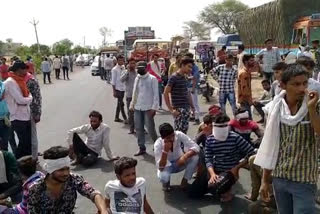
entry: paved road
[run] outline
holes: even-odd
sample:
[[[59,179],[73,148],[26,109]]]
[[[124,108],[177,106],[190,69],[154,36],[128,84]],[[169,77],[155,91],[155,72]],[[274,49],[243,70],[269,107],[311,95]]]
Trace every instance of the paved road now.
[[[42,85],[43,105],[43,113],[42,120],[39,124],[38,129],[40,144],[39,148],[42,151],[52,146],[59,145],[65,145],[66,132],[71,128],[81,125],[88,122],[88,115],[91,110],[97,110],[102,113],[104,120],[111,128],[111,148],[115,154],[122,156],[132,156],[138,148],[135,137],[127,134],[128,130],[125,125],[113,122],[116,102],[112,95],[111,87],[97,77],[92,77],[88,67],[83,70],[79,69],[71,74],[71,81],[57,80],[51,85]],[[211,197],[207,197],[201,200],[191,200],[182,192],[178,190],[165,195],[161,190],[161,186],[156,177],[156,170],[154,164],[154,158],[152,150],[152,144],[147,144],[147,150],[149,154],[143,157],[138,157],[137,175],[144,177],[147,181],[147,196],[153,208],[156,213],[168,213],[172,214],[187,213],[193,214],[202,213],[230,213],[235,214],[242,213],[246,213],[248,203],[242,196],[249,189],[250,181],[248,172],[242,170],[240,180],[234,189],[236,196],[234,200],[230,203],[222,205],[216,200]],[[102,192],[107,181],[115,178],[113,170],[113,163],[105,160],[105,153],[98,163],[98,164],[88,170],[81,167],[72,168],[72,171],[81,174],[96,188]],[[87,214],[96,212],[94,205],[88,200],[80,196],[78,197],[76,213]],[[172,122],[172,117],[166,112],[162,112],[156,115],[156,120],[157,128],[160,123],[167,121]],[[172,176],[171,184],[175,185],[179,185],[182,174]],[[197,127],[192,125],[189,132],[190,136],[194,136]],[[202,103],[201,107],[204,112],[208,106]]]

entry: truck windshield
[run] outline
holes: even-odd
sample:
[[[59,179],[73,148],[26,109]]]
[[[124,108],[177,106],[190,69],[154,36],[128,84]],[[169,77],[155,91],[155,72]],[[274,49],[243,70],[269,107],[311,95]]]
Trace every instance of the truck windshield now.
[[[310,40],[308,41],[311,41],[316,40],[320,38],[320,27],[311,27],[310,30]]]

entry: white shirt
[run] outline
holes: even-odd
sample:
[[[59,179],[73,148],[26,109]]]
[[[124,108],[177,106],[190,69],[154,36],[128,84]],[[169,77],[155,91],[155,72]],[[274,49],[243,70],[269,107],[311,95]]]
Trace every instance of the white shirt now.
[[[55,58],[53,61],[53,68],[56,69],[60,69],[61,67],[61,60],[59,58]]]
[[[104,60],[104,68],[107,70],[111,70],[113,68],[114,64],[114,62],[113,64],[114,60],[108,57],[107,56]]]
[[[173,144],[173,151],[169,151],[167,157],[167,162],[165,167],[171,166],[171,162],[178,160],[184,153],[181,147],[181,142],[184,146],[184,150],[187,151],[192,150],[197,153],[199,153],[200,149],[198,145],[189,137],[187,135],[180,131],[175,131],[175,140]],[[162,153],[164,149],[164,141],[161,137],[159,138],[158,138],[154,145],[154,153],[155,157],[156,165],[159,169],[159,164],[161,159]]]
[[[121,66],[117,64],[112,70],[111,72],[112,74],[112,78],[111,83],[115,88],[116,90],[121,91],[125,91],[125,83],[124,83],[120,80],[121,74],[125,69],[125,67],[123,66]]]
[[[319,95],[320,93],[320,82],[317,81],[312,78],[309,78],[308,83],[308,88],[309,92],[310,90],[318,92]]]
[[[30,92],[28,97],[23,97],[21,90],[19,86],[13,78],[9,77],[4,83],[5,87],[5,94],[4,99],[7,103],[10,114],[10,121],[18,120],[21,121],[28,121],[31,119],[30,108],[30,104],[32,101],[32,97]]]
[[[133,187],[129,188],[122,185],[119,180],[114,180],[110,181],[106,184],[105,189],[106,198],[110,200],[110,209],[113,214],[144,214],[144,198],[146,194],[146,183],[143,177],[136,178],[136,183]]]
[[[159,106],[159,103],[158,82],[156,78],[148,73],[142,76],[140,75],[139,74],[136,78],[134,83],[133,94],[131,105],[134,109],[141,111],[156,110],[158,110]]]
[[[90,124],[88,124],[78,127],[72,129],[68,131],[68,135],[67,142],[71,145],[72,145],[73,137],[74,133],[81,134],[85,134],[86,136],[85,144],[86,144],[88,148],[89,148],[95,152],[99,155],[101,155],[102,146],[105,150],[106,154],[109,159],[113,159],[113,155],[110,149],[109,144],[110,140],[109,137],[110,133],[110,129],[108,125],[101,123],[99,127],[95,130],[94,131]]]

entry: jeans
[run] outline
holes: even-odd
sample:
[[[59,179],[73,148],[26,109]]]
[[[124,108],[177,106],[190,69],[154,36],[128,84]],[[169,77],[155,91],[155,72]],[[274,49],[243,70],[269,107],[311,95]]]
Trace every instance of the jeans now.
[[[316,184],[308,184],[295,182],[279,178],[273,178],[273,185],[274,193],[279,214],[316,214],[315,199],[316,191],[317,189]]]
[[[119,119],[119,118],[120,111],[124,120],[127,120],[127,118],[124,107],[124,100],[123,102],[125,92],[124,91],[120,91],[116,90],[117,101],[117,105],[116,110],[115,119]]]
[[[140,149],[141,150],[145,151],[146,150],[145,143],[145,139],[144,126],[146,126],[149,134],[153,141],[154,142],[158,139],[155,127],[154,117],[149,116],[148,111],[143,111],[135,110],[134,113],[134,121],[137,134],[138,145]]]
[[[93,151],[89,148],[87,146],[80,137],[77,133],[74,133],[73,138],[73,149],[78,161],[81,162],[84,160],[86,161],[86,157],[89,155],[91,159],[90,164],[85,164],[87,165],[91,165],[98,161],[98,155],[97,153]]]
[[[60,69],[55,69],[55,73],[56,79],[60,79]]]
[[[194,93],[191,93],[191,95],[193,103],[195,110],[195,115],[194,115],[196,120],[199,120],[200,118],[200,108],[198,100],[198,90],[196,87]]]
[[[190,111],[189,108],[177,108],[174,110],[177,110],[180,114],[176,117],[174,119],[174,129],[178,131],[180,131],[186,134],[188,130],[189,126]]]
[[[134,132],[134,112],[129,110],[131,101],[132,101],[132,98],[130,97],[128,97],[126,98],[127,104],[128,120],[129,125],[130,127],[130,131],[133,132]]]
[[[243,101],[245,102],[240,103],[241,108],[243,108],[248,111],[249,115],[249,119],[252,120],[252,117],[251,106],[247,101]]]
[[[232,108],[233,115],[235,116],[235,113],[237,108],[236,103],[236,99],[235,94],[236,93],[232,92],[227,93],[221,92],[219,94],[219,102],[222,112],[226,113],[226,106],[227,100],[228,100]]]
[[[101,67],[99,70],[100,74],[100,78],[103,80],[107,79],[106,78],[105,72],[104,68]]]
[[[163,86],[162,82],[159,82],[158,84],[159,98],[159,106],[161,109],[162,105],[162,100]]]
[[[4,119],[0,120],[0,137],[2,140],[0,144],[0,149],[3,150],[8,151],[8,145],[10,129],[5,123]]]
[[[274,77],[274,73],[272,72],[263,72],[263,74],[264,78],[268,80],[271,86],[271,84],[272,84],[274,80],[273,75]]]
[[[48,82],[51,83],[51,72],[43,72],[43,77],[44,85],[46,83],[46,79],[48,79]]]
[[[63,68],[62,66],[64,79],[65,80],[67,76],[67,79],[69,79],[68,73],[69,75],[68,71],[69,73],[69,68],[64,66]]]
[[[185,170],[184,177],[187,181],[191,180],[193,174],[196,170],[198,163],[199,159],[199,155],[195,155],[188,159],[185,165],[181,166],[182,167],[177,166],[176,162],[177,160],[171,162],[171,165],[164,168],[162,171],[158,170],[157,171],[157,176],[160,180],[161,183],[166,183],[170,182],[170,180],[171,174],[178,173],[184,170]]]
[[[111,81],[111,70],[110,69],[106,69],[106,81],[109,82]]]
[[[37,131],[37,127],[36,127],[37,125],[34,120],[35,119],[31,119],[31,135],[32,151],[32,157],[35,161],[38,157],[38,142]]]
[[[24,156],[31,155],[32,153],[31,144],[32,146],[31,139],[31,121],[21,121],[15,120],[11,122],[13,130],[14,130],[18,137],[19,141],[18,147],[17,148],[16,159],[18,159]]]

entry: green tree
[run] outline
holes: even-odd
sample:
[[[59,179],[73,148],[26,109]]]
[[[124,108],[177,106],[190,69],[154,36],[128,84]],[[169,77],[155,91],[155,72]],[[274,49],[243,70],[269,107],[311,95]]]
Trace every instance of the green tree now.
[[[218,28],[222,33],[227,34],[235,33],[238,31],[237,30],[234,24],[236,16],[237,13],[242,12],[248,9],[248,6],[244,4],[238,0],[224,0],[223,2],[219,3],[214,3],[209,5],[203,9],[200,13],[200,20],[207,24],[213,28]]]
[[[21,59],[24,60],[26,60],[27,56],[30,56],[31,55],[31,51],[29,47],[27,46],[21,45],[23,46],[18,47],[15,51],[14,53]]]
[[[47,56],[51,55],[51,51],[49,46],[41,44],[40,45],[40,49],[41,55],[45,55]],[[34,44],[30,46],[30,50],[31,54],[35,55],[36,54],[38,53],[38,45],[36,44]]]
[[[68,39],[64,39],[60,41],[53,44],[53,49],[52,47],[53,51],[52,49],[53,54],[57,55],[70,54],[71,54],[72,50],[71,47],[72,49],[73,43]]]
[[[5,54],[6,50],[6,44],[0,40],[0,56]]]
[[[203,23],[198,22],[194,21],[187,21],[189,22],[185,22],[183,27],[184,31],[184,36],[190,40],[195,38],[199,40],[209,40],[210,38],[211,29]]]
[[[75,54],[83,53],[87,53],[87,49],[82,47],[79,45],[75,46],[72,50],[72,53]]]

